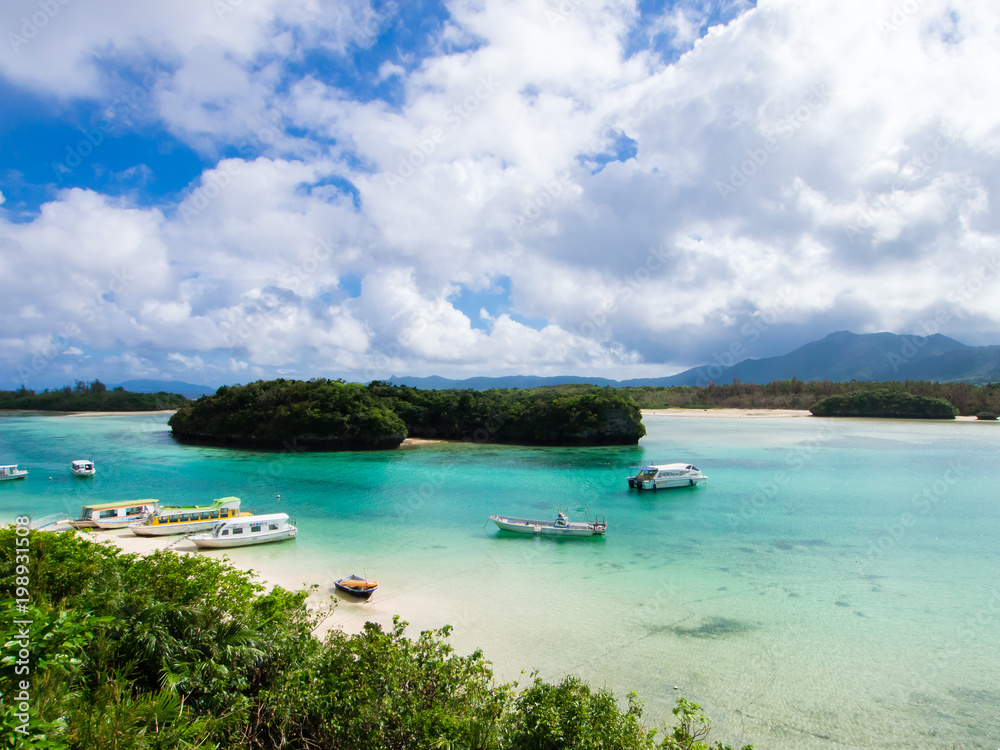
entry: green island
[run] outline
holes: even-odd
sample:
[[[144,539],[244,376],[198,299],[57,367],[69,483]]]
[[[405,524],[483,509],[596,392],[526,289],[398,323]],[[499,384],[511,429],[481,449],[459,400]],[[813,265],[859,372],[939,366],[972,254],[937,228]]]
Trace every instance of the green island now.
[[[4,747],[141,750],[184,748],[255,749],[406,750],[425,747],[446,750],[544,750],[605,748],[612,750],[732,750],[721,742],[705,743],[710,725],[698,705],[679,698],[674,709],[678,724],[658,731],[642,723],[642,706],[631,693],[624,708],[608,689],[592,689],[571,675],[555,685],[531,675],[525,685],[497,682],[481,651],[459,656],[447,642],[451,627],[406,637],[406,624],[396,619],[390,632],[369,622],[358,636],[334,630],[321,639],[312,633],[327,612],[310,610],[305,604],[309,591],[268,590],[226,561],[162,551],[143,557],[72,535],[29,531],[9,525],[0,529],[0,571],[4,600],[0,744]],[[15,611],[15,601],[30,586],[30,603]]]
[[[168,420],[174,436],[182,442],[217,443],[240,446],[277,447],[292,445],[298,449],[333,450],[395,448],[407,437],[534,445],[634,445],[645,433],[639,410],[629,396],[614,389],[593,387],[569,394],[556,389],[422,390],[375,381],[367,385],[324,379],[304,381],[282,379],[221,388],[214,394],[184,405]]]
[[[15,391],[0,391],[0,410],[30,410],[74,412],[81,411],[150,411],[176,409],[187,403],[188,399],[182,395],[164,392],[156,393],[133,393],[118,387],[109,390],[99,379],[89,382],[77,380],[74,386],[66,386],[52,390],[46,389],[39,393],[27,388],[23,385]]]
[[[930,381],[848,381],[844,382],[820,381],[801,381],[793,378],[764,384],[734,382],[730,384],[709,384],[705,386],[646,386],[622,388],[641,409],[670,408],[710,409],[715,408],[774,409],[810,410],[817,402],[830,396],[873,392],[886,390],[947,401],[964,417],[1000,413],[1000,382],[979,386],[963,383],[941,383]]]
[[[811,413],[816,416],[882,417],[932,419],[954,419],[958,411],[948,400],[926,396],[919,396],[906,392],[887,389],[878,389],[871,391],[860,391],[852,393],[833,395],[820,400],[810,407]]]

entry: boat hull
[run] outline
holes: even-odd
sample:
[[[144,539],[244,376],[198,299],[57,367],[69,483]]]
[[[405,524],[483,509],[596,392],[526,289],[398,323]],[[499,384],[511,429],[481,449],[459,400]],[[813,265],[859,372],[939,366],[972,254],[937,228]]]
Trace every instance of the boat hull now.
[[[291,528],[272,532],[232,537],[214,537],[210,535],[198,535],[187,538],[199,548],[228,548],[254,545],[277,542],[292,539],[296,536],[297,528]]]
[[[127,526],[135,535],[146,537],[180,535],[201,531],[210,530],[218,523],[218,519],[201,521],[158,525],[149,525],[144,522],[133,522]]]
[[[496,516],[489,517],[499,529],[515,533],[533,535],[565,537],[585,537],[600,536],[605,533],[606,528],[605,524],[572,522],[559,526],[550,521],[544,521]]]
[[[630,478],[629,483],[630,487],[641,490],[673,489],[687,487],[696,486],[707,481],[706,477],[703,476],[699,477],[683,477],[654,480],[648,480],[640,482]]]
[[[118,519],[105,519],[88,522],[100,529],[106,530],[127,527],[131,524],[141,522],[145,517],[144,515],[138,516],[125,517]]]
[[[0,481],[11,481],[21,479],[25,479],[29,473],[26,470],[25,472],[12,475],[6,475],[0,476]]]
[[[334,585],[337,590],[341,592],[357,598],[366,599],[370,598],[378,586],[377,582],[369,581],[363,578],[352,575],[352,576],[334,581]],[[362,588],[357,587],[359,583],[368,585]]]

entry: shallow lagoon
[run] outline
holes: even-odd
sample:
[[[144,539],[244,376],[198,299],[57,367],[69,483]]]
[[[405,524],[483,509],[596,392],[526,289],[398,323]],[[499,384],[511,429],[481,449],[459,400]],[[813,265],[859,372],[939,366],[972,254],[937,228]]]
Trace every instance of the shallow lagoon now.
[[[333,579],[357,571],[382,582],[370,605],[340,604],[332,623],[352,630],[366,617],[386,622],[397,612],[419,629],[452,623],[454,646],[466,652],[480,645],[505,680],[535,670],[551,681],[571,672],[624,698],[634,688],[652,724],[666,722],[678,694],[702,704],[714,721],[713,738],[765,748],[1000,747],[1000,564],[1000,485],[997,468],[1000,426],[989,422],[645,417],[648,433],[638,447],[565,449],[446,443],[390,452],[322,454],[248,452],[177,445],[169,436],[165,415],[91,417],[0,416],[0,462],[18,462],[32,473],[27,480],[0,484],[0,519],[60,512],[76,515],[84,502],[145,497],[193,503],[236,494],[250,511],[287,511],[301,526],[296,542],[228,551],[234,562],[285,583],[316,582],[326,591]],[[492,513],[548,517],[559,507],[603,514],[610,525],[605,539],[539,539],[501,534],[486,519]],[[692,461],[710,477],[706,487],[642,494],[627,489],[625,478],[630,464]],[[91,457],[99,472],[92,480],[71,477],[68,462]]]

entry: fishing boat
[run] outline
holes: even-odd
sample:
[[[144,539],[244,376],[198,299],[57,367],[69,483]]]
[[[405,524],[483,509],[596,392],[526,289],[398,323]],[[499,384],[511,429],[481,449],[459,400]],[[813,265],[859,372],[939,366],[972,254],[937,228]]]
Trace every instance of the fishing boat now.
[[[240,517],[240,499],[236,497],[226,497],[215,500],[212,504],[203,506],[159,506],[156,511],[143,520],[127,525],[138,536],[158,536],[188,533],[212,529],[221,520]]]
[[[695,486],[707,482],[707,477],[695,466],[682,463],[672,463],[663,465],[652,465],[631,467],[632,474],[628,479],[628,487],[642,490],[653,490]]]
[[[84,460],[75,460],[71,462],[71,471],[74,476],[93,476],[95,473],[95,468],[92,461],[83,459]]]
[[[225,548],[261,544],[286,540],[294,538],[298,529],[285,513],[276,514],[244,515],[219,521],[209,533],[191,535],[186,538],[200,548]]]
[[[25,478],[28,474],[27,470],[18,469],[17,464],[11,465],[0,466],[0,481],[14,480]]]
[[[378,586],[378,582],[369,580],[365,578],[352,574],[351,576],[334,581],[335,588],[343,592],[355,596],[367,599],[371,596]]]
[[[602,516],[598,516],[594,522],[571,522],[564,512],[559,511],[555,520],[548,521],[526,519],[495,515],[489,517],[497,527],[504,531],[524,534],[573,537],[588,537],[605,535],[607,525]]]
[[[77,519],[70,521],[70,525],[76,529],[98,528],[105,529],[121,528],[133,523],[140,521],[156,511],[158,503],[156,499],[132,499],[132,500],[101,503],[82,506],[80,515]]]

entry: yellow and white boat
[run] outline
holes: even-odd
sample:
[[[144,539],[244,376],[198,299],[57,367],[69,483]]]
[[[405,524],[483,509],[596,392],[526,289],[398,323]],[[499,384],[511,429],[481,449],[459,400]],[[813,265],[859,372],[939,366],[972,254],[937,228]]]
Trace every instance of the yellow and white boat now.
[[[160,505],[156,511],[140,522],[132,523],[127,526],[138,536],[157,536],[189,533],[214,528],[219,521],[240,516],[240,497],[226,497],[215,500],[212,504],[203,506],[170,506]]]

